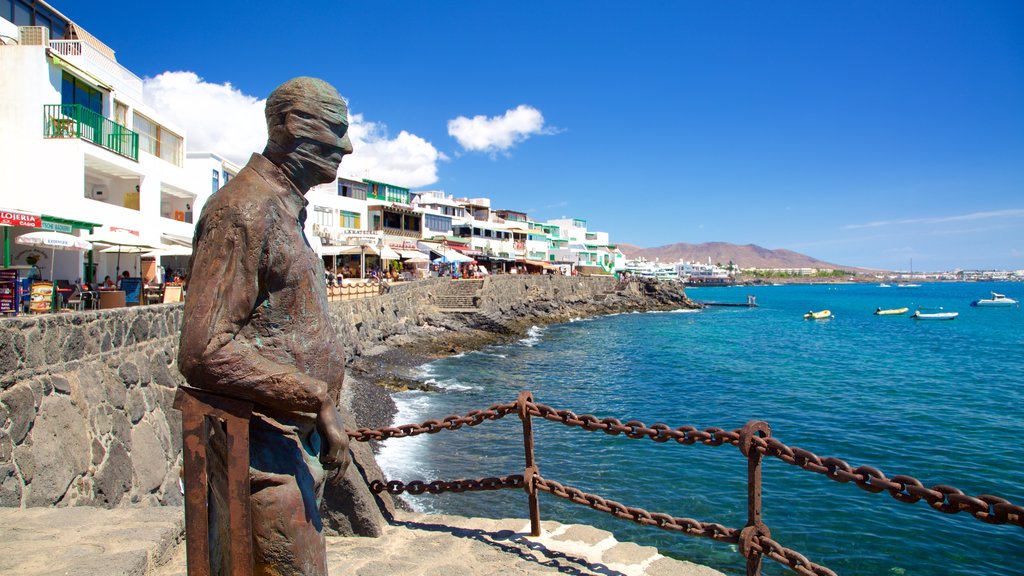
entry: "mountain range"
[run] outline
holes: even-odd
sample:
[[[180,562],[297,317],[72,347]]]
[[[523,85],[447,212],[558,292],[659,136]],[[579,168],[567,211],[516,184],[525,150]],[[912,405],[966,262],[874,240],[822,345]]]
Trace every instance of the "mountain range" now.
[[[726,264],[731,261],[741,268],[755,267],[760,268],[825,268],[853,270],[857,268],[829,263],[809,256],[785,249],[770,250],[753,244],[739,245],[722,242],[708,242],[699,244],[678,243],[652,248],[644,248],[629,244],[617,244],[618,249],[629,259],[644,258],[650,261],[658,260],[667,263],[679,261],[706,262]]]

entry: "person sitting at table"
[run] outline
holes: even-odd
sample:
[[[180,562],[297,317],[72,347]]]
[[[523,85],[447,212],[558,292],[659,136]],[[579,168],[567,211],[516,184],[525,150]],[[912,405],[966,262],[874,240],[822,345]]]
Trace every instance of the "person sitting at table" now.
[[[126,279],[130,278],[130,274],[128,270],[124,270],[118,280],[118,289],[122,289],[120,287],[121,282]]]
[[[112,290],[116,289],[116,285],[109,275],[107,275],[99,286],[99,290]]]

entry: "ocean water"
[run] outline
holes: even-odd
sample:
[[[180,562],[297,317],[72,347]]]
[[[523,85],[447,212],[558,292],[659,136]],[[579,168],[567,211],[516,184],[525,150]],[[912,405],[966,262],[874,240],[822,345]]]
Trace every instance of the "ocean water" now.
[[[1024,505],[1024,310],[971,308],[968,304],[993,290],[1024,300],[1024,284],[942,283],[913,288],[881,288],[876,285],[745,287],[687,289],[694,300],[743,302],[748,294],[756,295],[760,308],[709,308],[702,311],[613,315],[533,329],[521,341],[439,360],[421,367],[421,379],[438,384],[441,393],[398,393],[399,425],[514,401],[521,389],[533,390],[537,402],[583,414],[680,426],[737,428],[753,418],[770,422],[774,436],[788,445],[882,470],[887,476],[910,474],[929,486],[948,483],[972,495],[994,494]],[[1024,575],[1024,528],[985,525],[964,513],[946,516],[923,503],[906,504],[767,458],[762,466],[764,519],[777,541],[844,575]],[[632,506],[741,528],[746,514],[746,461],[735,447],[687,446],[615,437],[534,419],[537,462],[544,477]],[[386,441],[379,456],[386,477],[402,481],[469,478],[523,473],[522,425],[512,416],[463,430]],[[744,574],[743,559],[729,545],[638,526],[541,493],[541,519],[591,524],[614,532],[618,539],[656,546],[662,553],[715,567],[728,574]],[[419,510],[488,517],[528,517],[526,497],[522,491],[508,490],[491,493],[426,495],[410,499]],[[873,309],[920,305],[960,312],[959,319],[943,322],[872,316]],[[804,311],[830,308],[835,318],[822,321],[802,320]],[[772,561],[765,560],[765,574],[790,573]]]

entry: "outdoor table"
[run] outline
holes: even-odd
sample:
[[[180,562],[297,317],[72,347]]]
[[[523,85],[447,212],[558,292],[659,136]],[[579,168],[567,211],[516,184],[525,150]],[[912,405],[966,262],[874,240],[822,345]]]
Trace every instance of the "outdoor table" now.
[[[127,306],[126,305],[126,295],[124,291],[118,290],[106,290],[100,292],[99,301],[99,309],[107,309]]]

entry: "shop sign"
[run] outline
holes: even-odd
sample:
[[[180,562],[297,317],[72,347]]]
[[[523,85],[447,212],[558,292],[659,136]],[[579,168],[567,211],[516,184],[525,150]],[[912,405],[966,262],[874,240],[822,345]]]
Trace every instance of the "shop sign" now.
[[[51,230],[53,231],[71,234],[73,231],[73,227],[69,224],[53,222],[48,220],[42,220],[41,227],[46,230]]]
[[[21,226],[36,228],[41,228],[41,217],[37,215],[5,210],[0,210],[0,225]]]

